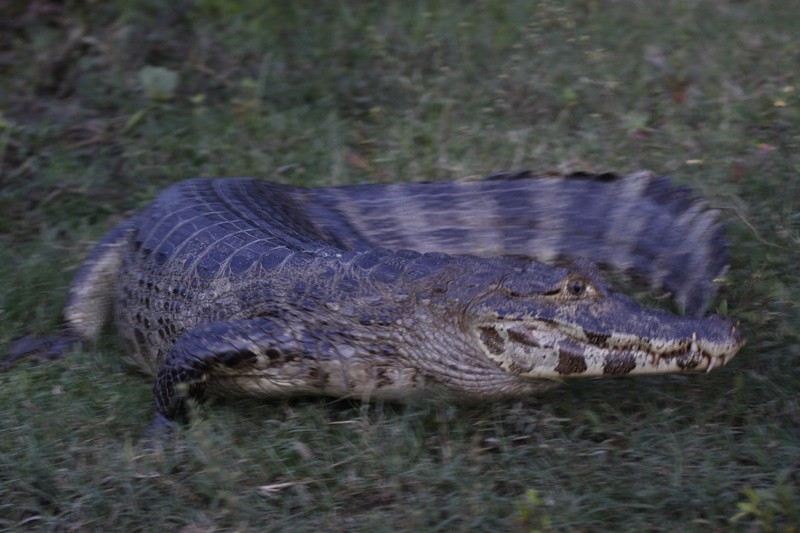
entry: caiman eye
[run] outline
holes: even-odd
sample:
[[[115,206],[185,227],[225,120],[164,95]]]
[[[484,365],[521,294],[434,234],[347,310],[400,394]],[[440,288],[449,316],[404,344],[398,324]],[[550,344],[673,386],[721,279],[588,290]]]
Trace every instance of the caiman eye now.
[[[577,297],[581,296],[586,293],[587,286],[586,282],[581,279],[574,279],[567,281],[566,290],[570,296]]]

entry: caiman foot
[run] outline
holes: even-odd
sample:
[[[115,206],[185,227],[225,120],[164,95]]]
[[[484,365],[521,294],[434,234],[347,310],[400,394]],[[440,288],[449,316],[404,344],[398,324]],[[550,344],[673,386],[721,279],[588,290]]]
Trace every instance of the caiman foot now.
[[[257,362],[258,352],[268,346],[278,345],[277,336],[278,328],[272,320],[261,318],[257,319],[209,323],[191,330],[182,336],[167,355],[158,375],[153,389],[158,416],[152,427],[156,431],[165,423],[189,423],[188,400],[201,405],[204,401],[207,382],[218,372],[223,374],[246,369]]]
[[[177,423],[168,419],[162,414],[157,412],[148,427],[139,441],[139,444],[145,448],[153,450],[160,449],[173,437],[177,428]]]

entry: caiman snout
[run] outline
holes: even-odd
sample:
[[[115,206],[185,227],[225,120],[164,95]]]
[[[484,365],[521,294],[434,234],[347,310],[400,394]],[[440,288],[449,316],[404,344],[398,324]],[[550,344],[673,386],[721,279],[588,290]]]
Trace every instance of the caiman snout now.
[[[725,316],[719,315],[713,315],[702,320],[708,325],[708,329],[703,328],[699,333],[693,332],[689,351],[698,352],[704,355],[707,361],[705,371],[709,372],[716,367],[726,365],[746,343],[746,339],[738,321],[734,322]]]
[[[746,342],[740,325],[721,315],[700,318],[682,317],[663,311],[643,308],[627,297],[614,293],[602,295],[600,300],[574,303],[569,311],[542,312],[513,316],[506,315],[496,320],[480,324],[476,332],[487,356],[509,372],[529,378],[555,378],[705,372],[727,364]]]

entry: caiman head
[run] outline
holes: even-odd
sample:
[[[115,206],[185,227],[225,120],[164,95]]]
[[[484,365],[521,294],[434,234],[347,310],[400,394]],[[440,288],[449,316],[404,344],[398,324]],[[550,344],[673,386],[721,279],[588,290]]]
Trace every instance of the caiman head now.
[[[493,289],[470,302],[467,323],[486,355],[504,370],[522,377],[556,379],[578,377],[695,372],[708,371],[726,364],[745,343],[741,328],[728,318],[718,315],[701,318],[682,317],[660,310],[643,307],[631,299],[614,291],[590,263],[579,263],[570,269],[553,268],[536,263],[528,263],[508,274]]]

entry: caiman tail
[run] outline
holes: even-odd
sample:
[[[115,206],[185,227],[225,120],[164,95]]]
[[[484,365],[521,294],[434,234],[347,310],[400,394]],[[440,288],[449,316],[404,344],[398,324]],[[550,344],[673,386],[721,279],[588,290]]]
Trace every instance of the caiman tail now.
[[[691,315],[701,316],[717,291],[713,281],[724,274],[729,260],[724,228],[717,211],[708,209],[707,203],[691,194],[690,189],[675,186],[668,178],[643,171],[624,176],[608,173],[592,175],[580,173],[561,177],[534,178],[529,171],[496,174],[486,179],[450,182],[410,183],[291,190],[291,195],[320,233],[346,248],[361,249],[377,246],[418,251],[481,256],[518,255],[546,263],[568,264],[579,257],[644,282],[652,289],[670,292],[678,308]]]

